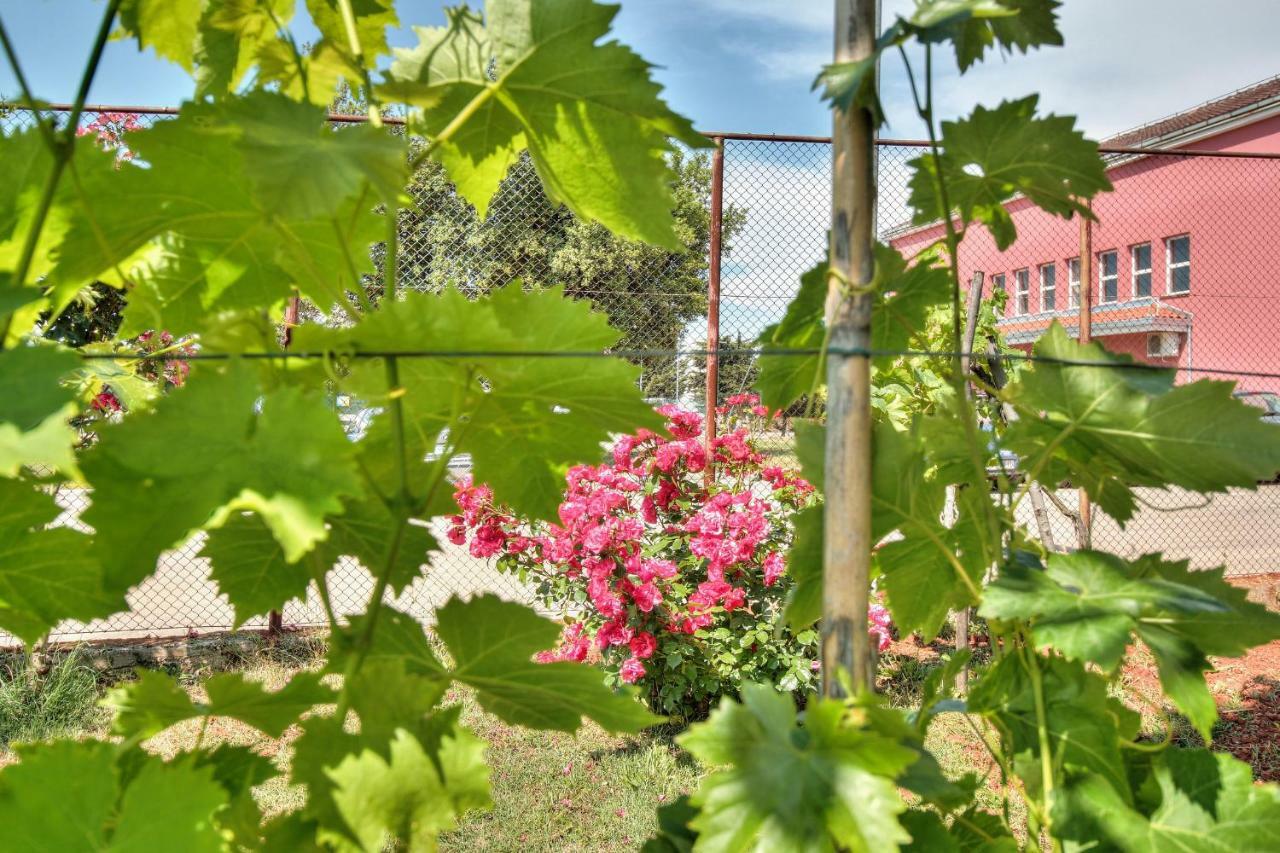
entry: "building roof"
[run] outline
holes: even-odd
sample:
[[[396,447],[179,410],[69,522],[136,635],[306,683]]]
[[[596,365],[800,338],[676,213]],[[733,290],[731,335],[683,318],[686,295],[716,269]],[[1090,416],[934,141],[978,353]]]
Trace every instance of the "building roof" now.
[[[1201,131],[1213,129],[1221,125],[1230,124],[1263,110],[1280,105],[1280,74],[1177,113],[1118,134],[1103,141],[1104,147],[1134,147],[1166,144],[1186,135],[1201,135]]]

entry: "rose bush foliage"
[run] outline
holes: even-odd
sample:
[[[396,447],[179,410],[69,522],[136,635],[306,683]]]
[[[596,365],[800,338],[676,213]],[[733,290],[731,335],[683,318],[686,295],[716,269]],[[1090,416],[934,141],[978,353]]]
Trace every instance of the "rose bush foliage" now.
[[[638,684],[654,710],[683,717],[703,716],[720,695],[735,695],[744,682],[769,682],[784,691],[808,690],[816,681],[817,633],[810,629],[793,630],[781,617],[792,583],[787,571],[787,553],[794,536],[794,514],[818,501],[813,485],[794,472],[769,463],[758,441],[770,414],[753,394],[734,396],[718,409],[727,430],[713,440],[709,458],[702,438],[703,416],[668,404],[656,410],[667,419],[667,437],[645,429],[616,439],[606,462],[569,469],[558,524],[529,520],[496,503],[489,487],[463,479],[454,492],[461,513],[453,517],[449,538],[480,558],[496,557],[499,566],[531,582],[542,605],[566,619],[560,646],[543,654],[540,659],[581,661],[600,656],[612,683]],[[872,630],[885,645],[890,635],[887,614],[877,606],[872,612]]]

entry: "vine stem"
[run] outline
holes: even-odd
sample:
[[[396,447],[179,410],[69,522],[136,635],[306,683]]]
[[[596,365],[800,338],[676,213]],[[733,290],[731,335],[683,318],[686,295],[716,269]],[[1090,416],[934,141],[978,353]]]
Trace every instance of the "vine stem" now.
[[[1060,843],[1052,836],[1051,815],[1050,809],[1054,788],[1054,773],[1042,674],[1036,653],[1024,643],[1021,646],[1023,661],[1031,678],[1037,725],[1037,736],[1040,755],[1042,790],[1041,794],[1042,804],[1041,813],[1043,830],[1050,836],[1052,846],[1055,851],[1060,850]]]
[[[366,91],[366,97],[368,101],[367,111],[371,127],[381,128],[383,124],[380,106],[374,94],[374,87],[364,55],[360,40],[354,11],[350,0],[338,0],[340,11],[346,31],[350,49],[359,68]]]
[[[109,0],[83,73],[67,124],[60,137],[50,129],[43,132],[46,143],[49,147],[53,162],[37,205],[35,216],[26,233],[21,253],[12,278],[13,286],[22,288],[30,271],[36,249],[63,173],[74,154],[76,132],[81,115],[119,8],[121,0]],[[10,65],[19,81],[28,107],[35,110],[36,104],[8,35],[0,24],[3,47]],[[13,316],[12,312],[6,315],[0,328],[0,350],[4,347],[11,329]]]

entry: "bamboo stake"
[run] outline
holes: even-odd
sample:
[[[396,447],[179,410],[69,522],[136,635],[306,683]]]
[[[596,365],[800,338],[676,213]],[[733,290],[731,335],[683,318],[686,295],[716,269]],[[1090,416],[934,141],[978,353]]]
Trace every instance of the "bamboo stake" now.
[[[823,694],[831,697],[845,694],[837,673],[847,669],[854,689],[873,687],[872,657],[867,629],[871,543],[871,453],[870,362],[868,354],[844,355],[828,355],[827,376],[828,387],[825,480],[826,484],[822,642]],[[874,205],[875,201],[873,120],[866,109],[833,112],[832,213],[826,317],[832,347],[847,353],[870,350],[871,295],[863,289],[873,278]],[[836,0],[834,61],[849,62],[872,57],[875,39],[875,0]]]
[[[972,363],[972,353],[975,342],[977,321],[983,295],[984,283],[984,273],[974,272],[968,297],[964,346],[962,350],[962,374],[968,378]],[[970,614],[968,607],[959,611],[956,616],[954,645],[957,653],[970,648],[969,624]],[[958,519],[958,497],[955,492],[955,487],[948,487],[948,500],[955,503],[950,523]],[[968,671],[966,666],[957,674],[957,689],[963,693],[967,688],[967,679]],[[965,387],[967,393],[971,385],[966,382]]]
[[[1078,341],[1082,344],[1088,343],[1091,339],[1091,313],[1093,270],[1092,219],[1083,215],[1078,215],[1079,222],[1080,260],[1079,265],[1080,285]],[[1091,548],[1092,509],[1088,495],[1083,488],[1078,488],[1078,513],[1077,536],[1080,548]],[[1088,209],[1092,212],[1091,203]]]

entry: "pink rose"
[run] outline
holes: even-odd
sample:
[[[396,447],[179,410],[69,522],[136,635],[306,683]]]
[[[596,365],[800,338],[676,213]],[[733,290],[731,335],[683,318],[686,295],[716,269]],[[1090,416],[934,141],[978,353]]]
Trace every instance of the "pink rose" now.
[[[629,647],[634,657],[640,659],[646,659],[651,657],[657,650],[657,641],[653,634],[646,632],[639,632],[630,640]]]
[[[620,678],[624,683],[633,684],[640,680],[646,673],[645,667],[641,661],[635,657],[630,657],[622,665],[619,671]]]

